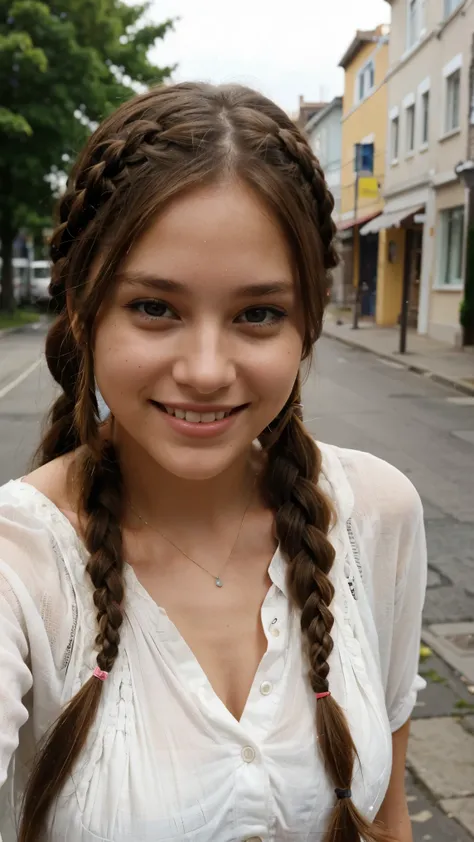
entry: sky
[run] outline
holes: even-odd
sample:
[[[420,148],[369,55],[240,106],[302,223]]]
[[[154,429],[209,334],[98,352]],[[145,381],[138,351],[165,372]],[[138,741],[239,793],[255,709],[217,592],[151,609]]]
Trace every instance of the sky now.
[[[274,100],[290,114],[297,113],[300,93],[308,101],[329,100],[343,92],[343,71],[337,65],[358,29],[368,29],[390,21],[390,5],[384,0],[233,0],[153,0],[150,14],[154,22],[160,22],[169,17],[176,18],[175,29],[153,50],[151,57],[159,66],[179,64],[173,77],[174,81],[193,80],[216,82],[239,82],[255,88]]]

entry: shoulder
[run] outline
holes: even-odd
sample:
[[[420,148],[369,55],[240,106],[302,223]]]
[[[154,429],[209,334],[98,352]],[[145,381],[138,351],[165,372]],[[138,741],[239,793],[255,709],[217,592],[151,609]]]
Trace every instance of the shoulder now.
[[[72,486],[71,483],[71,468],[74,464],[75,454],[67,454],[39,467],[28,474],[23,478],[22,482],[30,486],[50,501],[56,507],[65,513],[74,510]]]
[[[56,459],[56,464],[46,465],[19,480],[13,480],[0,487],[0,577],[7,587],[24,596],[29,595],[38,606],[48,592],[52,598],[60,598],[63,589],[64,565],[58,563],[66,554],[67,547],[71,545],[71,529],[66,519],[68,503],[61,481],[66,475],[66,466]]]
[[[388,462],[367,452],[318,443],[323,455],[323,466],[325,459],[328,466],[328,479],[335,477],[334,484],[340,495],[345,496],[346,502],[346,516],[357,517],[382,522],[385,528],[392,526],[396,529],[402,525],[418,524],[423,517],[423,510],[420,497],[414,485],[405,474]]]

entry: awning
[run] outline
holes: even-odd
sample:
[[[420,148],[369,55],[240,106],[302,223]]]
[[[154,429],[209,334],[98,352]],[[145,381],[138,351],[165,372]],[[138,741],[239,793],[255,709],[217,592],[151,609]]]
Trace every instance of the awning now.
[[[341,220],[337,223],[337,227],[338,231],[346,230],[356,226],[362,225],[370,220],[373,220],[381,211],[377,211],[376,213],[372,213],[364,216],[358,217],[357,219]]]
[[[399,227],[404,220],[423,209],[424,205],[417,205],[396,211],[389,212],[385,212],[370,221],[360,230],[360,234],[364,236],[368,234],[377,233],[382,230],[394,227]]]

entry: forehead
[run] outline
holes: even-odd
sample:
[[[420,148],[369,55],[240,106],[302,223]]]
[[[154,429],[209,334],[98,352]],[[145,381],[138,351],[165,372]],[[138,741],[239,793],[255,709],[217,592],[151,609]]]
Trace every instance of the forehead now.
[[[229,284],[275,280],[293,280],[293,263],[289,245],[277,220],[256,193],[241,182],[233,181],[195,190],[174,200],[152,223],[135,245],[122,268],[127,272],[155,273],[161,277],[176,278],[185,283],[228,279]]]

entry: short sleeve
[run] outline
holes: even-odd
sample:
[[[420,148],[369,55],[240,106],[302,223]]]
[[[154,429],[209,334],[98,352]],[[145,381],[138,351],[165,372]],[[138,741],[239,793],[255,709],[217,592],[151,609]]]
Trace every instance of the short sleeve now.
[[[369,454],[351,450],[339,449],[339,456],[351,488],[353,499],[348,525],[352,546],[356,549],[364,588],[372,613],[375,627],[377,652],[389,721],[393,732],[399,729],[409,718],[416,701],[418,691],[426,685],[418,674],[422,616],[427,580],[427,553],[422,504],[418,493],[409,479],[397,469],[383,460]]]
[[[20,729],[28,719],[28,713],[23,701],[33,682],[31,671],[27,665],[28,651],[28,644],[22,620],[20,607],[10,583],[0,572],[0,695],[0,789],[5,782],[10,761],[18,746]]]
[[[58,713],[58,701],[67,663],[66,658],[72,630],[72,608],[71,589],[65,571],[61,571],[60,556],[55,550],[55,541],[43,512],[37,510],[33,489],[12,483],[0,489],[0,790],[0,841],[6,812],[4,805],[14,767],[23,767],[25,760]]]
[[[392,635],[389,664],[387,674],[386,699],[387,710],[392,732],[402,727],[409,718],[415,705],[418,692],[426,686],[424,681],[418,674],[422,617],[427,577],[427,554],[425,533],[421,501],[412,486],[412,508],[408,514],[406,523],[402,525],[400,536],[398,564],[398,580],[396,584],[394,606]]]

